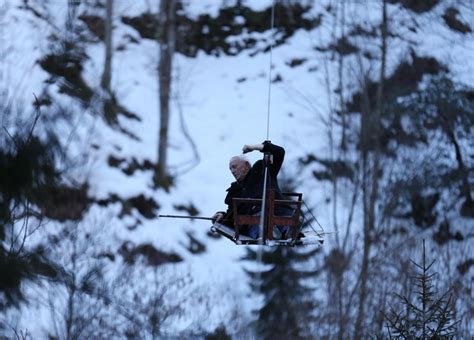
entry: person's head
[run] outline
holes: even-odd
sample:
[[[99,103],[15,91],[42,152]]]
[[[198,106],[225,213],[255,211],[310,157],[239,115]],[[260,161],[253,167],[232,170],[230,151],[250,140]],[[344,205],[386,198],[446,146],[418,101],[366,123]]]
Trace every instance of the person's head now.
[[[245,177],[249,171],[251,167],[250,163],[246,157],[242,155],[238,155],[240,156],[235,156],[230,159],[229,164],[229,168],[231,172],[237,181],[242,181]]]

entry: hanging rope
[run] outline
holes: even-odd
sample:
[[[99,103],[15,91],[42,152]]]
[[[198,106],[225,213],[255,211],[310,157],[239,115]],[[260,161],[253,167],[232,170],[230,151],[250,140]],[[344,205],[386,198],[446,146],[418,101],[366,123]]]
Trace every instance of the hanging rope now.
[[[268,87],[267,109],[267,123],[266,140],[269,140],[269,135],[270,117],[271,95],[272,70],[272,59],[274,39],[274,18],[275,2],[276,1],[272,0],[271,21],[271,31],[270,52],[269,74],[268,82],[269,80]],[[276,0],[277,3],[278,0]]]
[[[267,119],[266,136],[266,140],[269,140],[270,111],[271,97],[271,88],[272,66],[272,55],[274,40],[274,32],[273,34],[274,25],[275,0],[272,0],[271,19],[271,25],[270,32],[271,30],[270,49],[270,54],[268,91],[267,106]],[[259,236],[260,238],[259,243],[260,247],[263,243],[263,230],[265,220],[266,200],[267,176],[268,169],[269,168],[265,167],[264,181],[262,197],[262,207],[260,215],[259,232]],[[261,246],[259,252],[259,257],[261,260]]]
[[[262,246],[264,237],[263,238],[264,230],[265,217],[266,205],[266,191],[268,176],[268,166],[265,166],[264,175],[263,193],[262,196],[262,206],[260,214],[259,231],[259,245]],[[261,250],[261,246],[260,249],[258,250]]]
[[[265,220],[266,202],[266,192],[268,177],[268,166],[265,166],[264,179],[263,191],[262,196],[262,207],[260,212],[259,233],[259,247],[257,255],[257,262],[261,268],[258,272],[257,280],[259,287],[259,292],[261,292],[262,283],[261,276],[261,270],[263,270],[263,264],[262,260],[263,254],[264,227]],[[272,0],[271,21],[271,30],[270,53],[269,78],[268,87],[267,114],[266,140],[269,140],[270,111],[271,95],[271,88],[272,66],[272,55],[274,39],[274,33],[273,35],[274,25],[274,18],[275,0]]]

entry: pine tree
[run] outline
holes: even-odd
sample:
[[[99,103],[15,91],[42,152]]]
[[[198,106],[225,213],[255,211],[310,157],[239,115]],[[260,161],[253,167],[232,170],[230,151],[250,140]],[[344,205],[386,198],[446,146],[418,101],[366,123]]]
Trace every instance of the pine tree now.
[[[459,321],[455,320],[455,303],[452,298],[452,294],[448,291],[437,298],[434,288],[433,281],[437,273],[430,270],[435,261],[433,261],[427,266],[424,240],[423,242],[422,265],[412,261],[416,267],[418,272],[414,277],[417,290],[416,297],[416,301],[411,302],[408,297],[397,294],[395,294],[403,306],[403,310],[396,311],[391,307],[390,315],[386,317],[388,322],[387,326],[390,338],[426,339],[449,338],[455,336],[457,327]]]
[[[319,248],[304,252],[300,252],[295,248],[278,247],[263,251],[261,262],[266,266],[264,270],[246,271],[251,279],[250,285],[253,290],[263,295],[263,304],[260,309],[254,311],[257,317],[255,323],[257,336],[262,339],[299,339],[307,337],[307,324],[311,317],[316,304],[312,293],[314,288],[304,283],[304,279],[308,279],[317,275],[319,271],[298,269],[320,250]],[[245,260],[257,260],[258,256],[256,251],[249,249]]]
[[[44,197],[45,188],[56,185],[58,178],[58,172],[55,166],[56,149],[33,134],[37,122],[40,116],[38,111],[32,123],[14,126],[16,133],[12,135],[4,126],[5,134],[0,134],[0,313],[12,306],[19,306],[25,299],[22,289],[25,281],[37,281],[41,278],[47,277],[52,278],[56,276],[56,268],[47,258],[43,247],[39,246],[34,249],[30,248],[27,243],[29,236],[41,226],[42,216],[36,209],[35,205],[40,201],[36,197]],[[7,110],[0,108],[5,117],[10,114]],[[3,326],[0,321],[0,331]]]

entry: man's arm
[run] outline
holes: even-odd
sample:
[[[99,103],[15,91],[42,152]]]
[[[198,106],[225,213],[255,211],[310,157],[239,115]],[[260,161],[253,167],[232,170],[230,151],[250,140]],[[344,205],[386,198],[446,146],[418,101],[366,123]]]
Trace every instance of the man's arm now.
[[[242,149],[242,150],[244,154],[252,151],[259,150],[257,151],[262,151],[264,147],[263,143],[261,144],[245,144]]]
[[[230,187],[226,190],[227,194],[224,201],[227,206],[227,208],[225,212],[224,211],[220,211],[216,212],[212,218],[213,223],[218,222],[216,223],[227,224],[233,224],[232,219],[233,218],[232,199],[234,195],[232,193],[237,185],[237,182],[233,182]]]
[[[248,144],[244,145],[242,149],[243,153],[246,153],[257,150],[264,153],[267,152],[273,155],[273,163],[270,168],[274,175],[277,175],[283,163],[285,153],[285,149],[277,145],[273,144],[269,141],[266,141],[261,144]]]

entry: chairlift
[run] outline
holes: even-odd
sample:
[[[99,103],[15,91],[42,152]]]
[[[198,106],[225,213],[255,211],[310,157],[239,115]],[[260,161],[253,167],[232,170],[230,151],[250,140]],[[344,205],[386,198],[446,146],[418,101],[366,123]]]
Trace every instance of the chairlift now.
[[[301,207],[303,202],[302,198],[303,194],[296,192],[286,192],[281,194],[286,198],[282,200],[275,199],[275,189],[271,189],[265,178],[264,191],[262,199],[244,198],[234,198],[232,204],[234,228],[228,226],[220,223],[214,223],[211,229],[212,232],[217,233],[227,238],[238,245],[258,245],[263,244],[268,245],[295,246],[315,244],[316,245],[322,245],[324,241],[323,233],[305,234],[301,237],[301,230],[303,226]],[[241,233],[243,229],[251,225],[259,225],[263,222],[261,216],[241,214],[238,213],[238,208],[244,205],[260,205],[264,211],[263,224],[263,235],[259,235],[258,240]],[[275,206],[290,206],[294,208],[292,216],[283,216],[275,215]],[[284,226],[289,228],[285,239],[278,239],[274,237],[274,231],[276,226]],[[271,158],[270,154],[264,154],[265,176],[266,177]]]

